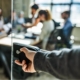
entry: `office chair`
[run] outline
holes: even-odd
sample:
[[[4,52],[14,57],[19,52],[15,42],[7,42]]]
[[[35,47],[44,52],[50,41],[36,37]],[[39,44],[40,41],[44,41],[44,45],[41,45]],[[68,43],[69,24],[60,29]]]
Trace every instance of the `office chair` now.
[[[57,46],[57,49],[61,49],[62,48],[67,47],[67,46],[64,41],[64,36],[62,32],[64,31],[61,30],[59,34],[59,35],[61,39],[56,41],[58,42]],[[67,39],[69,42],[72,40],[70,39],[73,29],[77,26],[73,25],[74,26],[70,28],[69,31]],[[72,47],[72,43],[70,43],[70,48]]]
[[[56,29],[52,31],[50,35],[47,43],[46,50],[52,50],[56,49],[57,42],[57,38],[59,35],[60,29],[58,29],[54,28]]]

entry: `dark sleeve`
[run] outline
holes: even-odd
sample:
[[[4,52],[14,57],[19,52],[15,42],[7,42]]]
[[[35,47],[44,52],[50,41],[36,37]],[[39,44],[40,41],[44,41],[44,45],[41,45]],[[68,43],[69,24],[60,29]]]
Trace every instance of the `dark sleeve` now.
[[[36,70],[39,70],[47,72],[57,77],[57,78],[66,79],[80,79],[80,48],[76,48],[78,49],[64,49],[60,51],[45,51],[41,50],[37,52],[34,58],[34,66]]]

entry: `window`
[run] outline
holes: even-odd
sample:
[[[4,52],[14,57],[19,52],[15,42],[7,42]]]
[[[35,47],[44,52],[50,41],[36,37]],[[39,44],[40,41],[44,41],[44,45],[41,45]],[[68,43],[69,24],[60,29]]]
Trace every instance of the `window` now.
[[[79,24],[80,22],[80,5],[72,5],[71,10],[71,19],[73,23],[75,23]]]
[[[38,6],[42,9],[46,9],[51,10],[50,7],[50,5],[40,5]]]
[[[39,4],[43,3],[41,4],[45,3],[49,3],[47,4],[51,3],[51,0],[35,0],[35,3]]]
[[[62,22],[61,16],[61,12],[65,11],[66,10],[70,10],[71,11],[70,18],[74,25],[75,24],[80,24],[80,0],[35,0],[35,3],[39,4],[40,8],[43,9],[49,9],[52,13],[53,20],[54,19],[57,21]]]
[[[58,4],[63,3],[70,3],[72,1],[70,0],[53,0],[53,3],[60,3]]]
[[[52,15],[53,19],[55,19],[57,21],[61,22],[61,13],[65,10],[69,10],[69,6],[67,4],[66,6],[62,5],[55,5],[57,6],[53,6],[52,11],[52,13],[53,17]]]
[[[79,2],[80,4],[80,0],[73,0],[73,2]]]
[[[46,9],[51,10],[51,5],[50,7],[51,1],[52,0],[35,0],[35,3],[39,4],[40,9]]]

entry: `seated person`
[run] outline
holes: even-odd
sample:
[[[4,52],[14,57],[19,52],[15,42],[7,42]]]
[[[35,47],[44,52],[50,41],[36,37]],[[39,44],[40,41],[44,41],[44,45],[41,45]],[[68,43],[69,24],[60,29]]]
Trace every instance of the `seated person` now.
[[[15,11],[12,11],[11,14],[12,23],[12,27],[15,28],[17,24],[17,15]]]
[[[70,14],[70,12],[68,11],[66,11],[61,14],[61,15],[65,22],[64,23],[63,31],[64,35],[68,37],[70,29],[72,28],[72,24],[69,18]]]
[[[8,35],[11,32],[12,24],[11,24],[11,16],[9,17],[6,22],[5,21],[3,21],[3,17],[1,16],[1,20],[0,20],[0,33],[2,34],[0,36],[2,36],[4,34]],[[1,14],[0,14],[1,15]]]
[[[8,34],[10,30],[11,33],[12,25],[11,23],[6,23],[8,24],[4,24],[3,29],[4,32]]]
[[[46,49],[46,47],[48,40],[49,37],[51,32],[54,30],[54,23],[53,23],[51,15],[49,11],[47,10],[40,10],[38,14],[39,16],[39,18],[42,22],[43,20],[43,25],[41,33],[39,37],[39,40],[37,44],[36,44],[37,46],[40,42],[41,45],[41,48]]]
[[[72,24],[69,18],[70,16],[70,11],[64,11],[61,15],[61,16],[64,20],[64,23],[62,31],[62,39],[63,37],[62,41],[63,39],[65,44],[66,44],[67,48],[70,48],[71,46],[69,40],[70,34],[72,30]]]
[[[21,24],[25,23],[24,14],[24,12],[22,10],[19,14],[19,16],[17,20],[18,25],[19,24]]]
[[[29,25],[27,25],[27,23],[22,25],[23,27],[30,28],[37,25],[40,21],[40,20],[41,19],[37,18],[37,14],[39,7],[37,4],[35,4],[31,6],[31,16],[32,14],[31,20],[32,18],[32,23]]]

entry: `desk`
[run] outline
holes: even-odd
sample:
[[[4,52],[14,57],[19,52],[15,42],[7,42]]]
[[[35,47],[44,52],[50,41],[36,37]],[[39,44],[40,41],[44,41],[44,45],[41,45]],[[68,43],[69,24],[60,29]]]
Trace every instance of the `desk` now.
[[[0,39],[0,45],[6,46],[10,46],[11,47],[14,42],[23,44],[28,45],[34,45],[32,44],[36,43],[36,41],[31,39],[19,39],[7,37]]]
[[[63,29],[63,27],[61,26],[57,27],[55,28],[57,29]]]
[[[1,32],[0,33],[0,39],[1,39],[7,36],[7,33],[6,35],[5,31]]]

